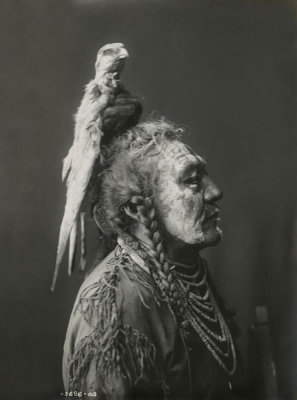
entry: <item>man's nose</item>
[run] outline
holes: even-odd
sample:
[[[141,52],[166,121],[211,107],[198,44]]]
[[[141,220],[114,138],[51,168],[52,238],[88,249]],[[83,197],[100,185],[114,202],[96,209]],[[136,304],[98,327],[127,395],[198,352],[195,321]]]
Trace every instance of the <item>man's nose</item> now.
[[[204,200],[207,202],[211,202],[220,200],[223,196],[223,192],[222,191],[209,176],[205,176],[203,180],[204,188]]]

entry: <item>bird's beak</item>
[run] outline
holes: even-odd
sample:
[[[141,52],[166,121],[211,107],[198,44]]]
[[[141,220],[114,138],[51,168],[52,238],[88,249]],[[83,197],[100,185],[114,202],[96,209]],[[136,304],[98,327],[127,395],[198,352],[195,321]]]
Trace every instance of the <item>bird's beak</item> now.
[[[129,54],[127,50],[123,47],[122,49],[121,47],[120,53],[118,57],[120,59],[125,59],[129,57]]]

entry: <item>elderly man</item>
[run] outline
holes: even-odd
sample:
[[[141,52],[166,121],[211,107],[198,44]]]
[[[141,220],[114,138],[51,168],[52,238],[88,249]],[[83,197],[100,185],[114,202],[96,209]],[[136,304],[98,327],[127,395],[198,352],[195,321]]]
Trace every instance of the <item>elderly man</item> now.
[[[135,100],[126,92],[121,92],[115,99],[112,105],[102,113],[102,120],[108,119],[108,127],[113,126],[111,119],[123,119],[120,132],[101,146],[100,162],[94,165],[92,184],[87,188],[92,194],[92,205],[93,215],[103,240],[111,250],[86,278],[77,296],[69,324],[64,348],[63,373],[66,394],[82,396],[93,395],[100,399],[227,399],[232,390],[232,380],[236,370],[237,358],[229,314],[217,296],[210,278],[206,262],[199,255],[200,249],[217,244],[221,238],[217,201],[222,197],[222,192],[206,172],[206,162],[183,142],[181,130],[163,119],[146,120],[124,130],[125,122],[129,122],[137,107],[126,108],[125,104],[135,104]]]

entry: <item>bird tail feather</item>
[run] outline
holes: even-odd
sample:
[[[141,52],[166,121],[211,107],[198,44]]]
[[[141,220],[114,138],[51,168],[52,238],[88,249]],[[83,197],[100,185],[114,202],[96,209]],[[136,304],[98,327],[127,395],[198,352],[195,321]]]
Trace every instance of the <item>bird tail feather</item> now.
[[[73,147],[71,147],[66,157],[65,157],[63,161],[62,176],[62,181],[64,181],[65,180],[67,176],[70,171],[72,162],[72,151],[71,153],[72,148]]]
[[[85,212],[81,212],[83,213],[80,213],[80,230],[81,238],[80,265],[80,270],[83,271],[85,270],[86,264],[86,243],[85,224]]]
[[[66,209],[62,222],[60,229],[58,245],[56,261],[54,272],[54,274],[52,282],[51,291],[54,291],[55,286],[63,256],[65,251],[68,240],[77,216],[77,212],[73,212],[75,210],[73,210]],[[72,216],[69,216],[69,211],[71,212],[72,211]]]
[[[68,266],[68,275],[71,276],[74,269],[74,264],[76,248],[77,227],[77,221],[75,221],[73,225],[72,229],[70,233],[69,240],[69,247]]]

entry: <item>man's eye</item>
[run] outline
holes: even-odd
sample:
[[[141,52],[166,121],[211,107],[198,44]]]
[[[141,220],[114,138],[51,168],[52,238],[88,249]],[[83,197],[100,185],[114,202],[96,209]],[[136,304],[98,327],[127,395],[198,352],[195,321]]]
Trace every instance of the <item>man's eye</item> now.
[[[200,184],[200,180],[198,176],[194,176],[196,177],[192,177],[185,180],[184,183],[188,185],[198,186]]]

